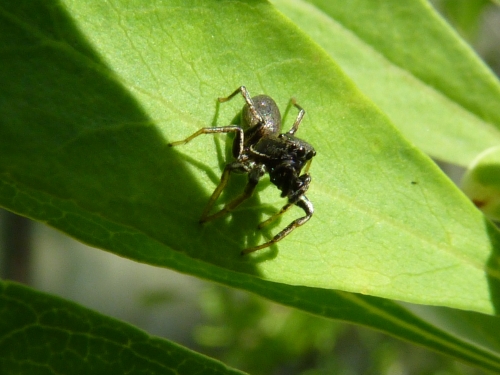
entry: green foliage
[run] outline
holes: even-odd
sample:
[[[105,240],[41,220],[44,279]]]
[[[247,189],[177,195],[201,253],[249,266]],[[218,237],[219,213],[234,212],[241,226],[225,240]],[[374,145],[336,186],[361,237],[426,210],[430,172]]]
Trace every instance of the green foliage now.
[[[318,43],[355,83],[362,92],[372,100],[409,140],[434,158],[465,166],[478,154],[487,148],[498,144],[500,140],[498,130],[500,121],[498,107],[500,92],[498,81],[478,59],[472,50],[463,43],[423,1],[386,1],[380,3],[361,0],[345,2],[315,0],[307,1],[276,1],[279,8]],[[469,4],[479,2],[469,0]]]
[[[474,40],[480,26],[481,17],[484,12],[494,1],[499,2],[495,0],[434,0],[433,4],[444,13],[460,34],[462,36],[467,40]]]
[[[221,363],[164,340],[150,336],[131,326],[101,315],[70,302],[40,293],[14,283],[0,282],[0,313],[2,317],[0,321],[0,373],[5,374],[123,374],[128,373],[143,374],[244,374],[238,371],[229,369]]]
[[[408,372],[412,374],[447,374],[464,375],[483,374],[480,370],[471,368],[436,353],[399,341],[375,331],[364,329],[307,314],[297,309],[293,309],[274,304],[253,295],[218,286],[213,286],[205,289],[201,299],[201,309],[204,313],[205,321],[195,332],[195,337],[203,349],[203,353],[220,359],[227,364],[244,370],[253,374],[271,374],[280,373],[312,375],[343,374],[380,374]]]
[[[456,328],[430,321],[427,313],[415,312],[391,299],[498,315],[500,278],[498,259],[500,233],[423,153],[464,166],[481,151],[500,142],[500,84],[475,55],[423,1],[273,1],[192,0],[188,1],[6,1],[0,4],[0,206],[51,225],[84,242],[143,263],[169,268],[256,293],[279,303],[330,318],[362,324],[455,357],[482,368],[500,371],[497,318],[472,315],[484,332],[456,334]],[[262,242],[292,220],[293,212],[261,234],[255,231],[257,224],[283,205],[275,188],[263,183],[257,195],[227,218],[201,227],[196,222],[219,176],[230,141],[222,137],[202,137],[179,149],[167,148],[168,141],[182,139],[203,126],[230,124],[243,105],[236,99],[218,106],[215,98],[227,95],[244,83],[252,94],[267,93],[283,108],[293,95],[307,112],[298,135],[314,145],[318,153],[311,168],[313,182],[308,195],[317,210],[312,220],[278,245],[242,259],[240,249]],[[235,178],[223,200],[236,193],[246,182]],[[450,310],[430,309],[434,314],[448,316]],[[11,317],[7,301],[1,319]],[[67,311],[82,311],[68,302]],[[47,364],[46,358],[32,358],[36,363]],[[471,313],[457,312],[465,320]]]
[[[224,362],[244,369],[252,374],[277,373],[284,368],[290,373],[299,373],[300,368],[307,368],[305,362],[315,361],[321,363],[321,359],[331,357],[338,336],[343,326],[336,322],[318,318],[300,311],[269,303],[249,294],[242,295],[226,288],[218,287],[206,289],[202,297],[201,307],[206,316],[207,324],[200,326],[195,332],[195,337],[208,353],[218,357],[223,353],[221,358]],[[336,366],[331,373],[338,373]]]

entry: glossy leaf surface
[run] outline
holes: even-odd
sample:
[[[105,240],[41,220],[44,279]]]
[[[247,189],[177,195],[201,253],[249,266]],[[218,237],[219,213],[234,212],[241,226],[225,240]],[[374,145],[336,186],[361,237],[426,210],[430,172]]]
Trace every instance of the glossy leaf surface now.
[[[363,0],[345,1],[312,0],[308,1],[292,1],[274,0],[274,4],[322,47],[367,96],[376,103],[409,140],[433,157],[448,162],[466,166],[482,151],[500,143],[500,120],[498,106],[500,99],[500,86],[496,77],[475,54],[437,14],[425,1],[401,1],[393,0],[380,3]]]
[[[377,308],[372,310],[362,296],[342,292],[338,301],[336,289],[381,297],[497,314],[498,305],[498,232],[421,151],[407,142],[392,125],[388,115],[371,103],[327,54],[298,28],[266,2],[200,1],[116,2],[68,2],[5,2],[0,8],[0,70],[2,123],[0,127],[0,204],[13,211],[44,222],[90,244],[137,261],[170,268],[261,294],[278,302],[326,316],[357,322],[459,357],[491,369],[498,360],[441,332],[431,344],[426,338],[432,327],[421,328],[391,302],[376,299]],[[239,256],[240,249],[263,242],[302,213],[293,209],[281,221],[259,233],[256,226],[285,203],[274,186],[263,180],[259,193],[226,218],[200,227],[197,221],[227,159],[232,140],[221,137],[204,136],[173,150],[166,143],[182,139],[204,126],[232,124],[244,102],[239,97],[218,106],[215,98],[227,95],[244,83],[252,94],[271,94],[283,111],[292,95],[308,111],[297,135],[312,143],[318,152],[311,169],[313,180],[308,196],[317,208],[313,219],[276,246],[248,257]],[[245,176],[235,177],[220,202],[227,201],[245,186]],[[468,111],[490,113],[489,105],[457,96]],[[290,109],[284,128],[291,126],[295,113]],[[420,330],[419,338],[409,331]],[[494,121],[488,115],[480,121]],[[413,86],[417,97],[420,85]],[[372,319],[374,310],[381,319]]]

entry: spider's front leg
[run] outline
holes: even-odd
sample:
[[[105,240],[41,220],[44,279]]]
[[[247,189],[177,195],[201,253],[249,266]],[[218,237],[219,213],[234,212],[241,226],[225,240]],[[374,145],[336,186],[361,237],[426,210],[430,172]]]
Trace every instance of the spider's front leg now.
[[[237,133],[235,138],[234,143],[237,147],[236,153],[241,154],[243,149],[244,137],[244,132],[242,128],[236,125],[228,125],[230,126],[216,127],[210,127],[202,128],[185,139],[184,140],[172,142],[167,145],[171,147],[183,145],[189,142],[200,135],[205,134],[230,133],[233,132]]]
[[[251,112],[253,117],[259,121],[257,122],[261,122],[263,121],[262,117],[258,111],[256,109],[253,101],[248,91],[245,86],[240,86],[240,87],[227,97],[220,97],[219,96],[218,101],[222,103],[230,100],[239,93],[243,96],[246,103],[247,103],[248,107]]]
[[[269,241],[261,245],[244,249],[240,254],[245,255],[257,251],[270,246],[278,242],[285,237],[290,234],[293,230],[302,225],[306,223],[312,216],[314,212],[314,208],[312,204],[305,195],[302,195],[299,200],[294,204],[303,209],[306,215],[293,221],[286,227]],[[288,202],[280,211],[280,212],[272,217],[273,219],[287,211],[292,204]],[[269,219],[263,223],[262,224],[269,222]]]
[[[258,225],[258,229],[261,229],[266,226],[282,215],[286,212],[301,199],[308,190],[311,179],[310,174],[306,173],[296,179],[296,185],[292,191],[288,195],[288,202],[280,211],[273,215],[263,222]]]
[[[210,134],[235,132],[236,136],[233,142],[233,156],[239,160],[241,160],[233,163],[227,164],[224,170],[219,184],[212,194],[206,207],[199,221],[201,223],[217,218],[221,216],[237,205],[232,202],[217,213],[209,216],[209,212],[227,184],[231,172],[247,173],[251,171],[247,164],[240,161],[245,158],[243,154],[244,144],[244,132],[241,127],[234,125],[229,126],[205,128],[202,128],[190,136],[183,140],[170,143],[168,145],[172,147],[185,144],[202,134]],[[252,192],[248,193],[251,195]]]
[[[298,129],[299,126],[305,114],[305,110],[299,105],[297,103],[295,98],[292,98],[291,100],[291,104],[296,107],[299,111],[299,112],[295,121],[292,127],[287,133],[291,135],[294,135]]]
[[[235,162],[226,166],[222,175],[220,183],[210,198],[209,202],[200,219],[200,223],[204,223],[218,218],[223,216],[231,211],[247,199],[251,197],[260,179],[266,172],[265,165],[258,165],[250,169],[243,163]],[[219,196],[227,184],[231,172],[244,172],[248,172],[248,182],[243,192],[233,200],[225,205],[221,210],[209,216],[208,213]]]

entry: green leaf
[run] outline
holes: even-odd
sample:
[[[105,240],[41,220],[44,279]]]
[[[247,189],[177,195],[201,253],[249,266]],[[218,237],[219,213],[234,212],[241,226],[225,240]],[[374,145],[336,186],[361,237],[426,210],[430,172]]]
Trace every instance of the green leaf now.
[[[182,258],[182,263],[194,258],[230,270],[281,283],[353,291],[420,303],[437,304],[492,313],[494,309],[489,286],[498,282],[495,272],[483,269],[491,254],[491,238],[499,235],[493,228],[486,232],[484,218],[438,170],[432,162],[401,138],[378,110],[363,98],[330,60],[266,3],[246,4],[222,2],[216,11],[201,3],[145,8],[103,11],[101,3],[86,2],[84,9],[73,3],[76,24],[97,50],[93,56],[88,45],[70,29],[61,35],[72,35],[71,41],[50,38],[54,30],[30,32],[23,18],[5,17],[20,38],[5,52],[3,73],[4,101],[8,105],[1,136],[1,157],[7,190],[3,200],[6,207],[47,222],[88,242],[143,262],[179,268],[172,259]],[[242,248],[263,241],[254,228],[264,217],[261,211],[274,212],[284,203],[272,187],[264,190],[226,219],[201,227],[196,223],[225,159],[218,138],[202,137],[179,149],[168,148],[165,138],[180,140],[206,124],[228,124],[242,106],[236,99],[216,109],[215,97],[228,95],[242,82],[255,94],[266,91],[283,107],[293,94],[308,112],[299,133],[319,151],[312,166],[313,184],[308,195],[317,208],[312,221],[292,235],[269,251],[243,258],[238,254]],[[19,199],[23,193],[50,206],[30,213],[24,200]],[[144,251],[141,236],[163,245]],[[226,20],[222,28],[207,21],[218,17]],[[245,60],[238,60],[233,51],[245,51]],[[236,179],[233,193],[242,188],[244,181]],[[105,55],[110,72],[104,63],[98,64],[98,55]],[[276,48],[275,52],[264,56],[257,51]],[[263,232],[266,237],[277,231],[278,226]],[[28,79],[37,90],[25,90]],[[268,30],[265,37],[258,37],[261,28]],[[291,219],[292,213],[282,220],[281,226]],[[261,89],[255,78],[267,84]],[[183,20],[190,13],[189,27]],[[242,36],[256,35],[248,41]]]
[[[74,28],[61,32],[63,21],[37,26],[39,10],[33,7],[23,17],[4,11],[4,27],[12,47],[4,50],[2,74],[5,125],[1,129],[1,156],[4,187],[2,203],[13,210],[49,223],[87,242],[140,261],[182,269],[194,259],[226,269],[281,283],[348,290],[415,302],[494,312],[489,286],[498,282],[494,271],[483,271],[491,253],[491,237],[498,238],[495,229],[485,230],[484,218],[426,157],[399,137],[381,113],[362,97],[327,57],[266,3],[245,4],[222,2],[216,12],[206,3],[171,3],[163,7],[116,9],[104,7],[100,2],[68,3],[76,23],[96,50],[95,55]],[[216,153],[218,140],[203,136],[185,147],[172,150],[167,147],[165,137],[178,139],[209,123],[228,124],[242,106],[236,100],[215,110],[215,97],[229,94],[239,83],[246,83],[252,93],[267,92],[283,106],[294,93],[308,112],[299,133],[317,148],[318,154],[312,168],[314,182],[309,194],[317,209],[313,220],[281,243],[279,255],[276,247],[242,259],[238,250],[263,240],[253,229],[262,218],[262,205],[271,213],[283,204],[274,188],[269,187],[228,218],[200,227],[196,221],[214,184],[225,157]],[[216,13],[225,20],[223,29],[218,23],[207,23]],[[258,51],[278,45],[280,49],[263,57]],[[259,89],[254,76],[263,82],[282,82]],[[233,51],[246,50],[245,60],[238,60]],[[269,26],[266,37],[258,37],[257,29]],[[239,33],[256,36],[248,42]],[[233,189],[242,189],[241,178]],[[98,62],[102,54],[108,66]],[[190,13],[189,27],[183,20]],[[143,244],[149,238],[149,249]]]
[[[0,157],[0,206],[49,224],[89,244],[141,262],[173,269],[260,294],[272,300],[318,314],[363,324],[452,355],[482,367],[499,370],[498,356],[428,325],[391,301],[333,290],[337,289],[424,304],[445,306],[496,314],[499,306],[498,231],[439,170],[430,159],[396,132],[386,115],[365,98],[328,55],[267,2],[200,1],[116,2],[112,5],[95,0],[84,2],[62,1],[3,2],[0,6]],[[215,98],[227,95],[243,83],[254,96],[263,92],[275,98],[282,110],[293,95],[307,112],[297,135],[311,143],[318,152],[311,169],[313,180],[308,196],[317,209],[311,221],[272,248],[241,258],[240,249],[263,242],[300,214],[296,208],[260,235],[255,226],[285,204],[273,186],[263,181],[260,192],[226,218],[201,226],[196,223],[217,182],[231,146],[230,138],[203,136],[176,150],[168,147],[167,142],[182,139],[204,126],[231,124],[244,103],[239,97],[217,106]],[[221,202],[227,201],[245,186],[245,176],[234,177]],[[489,102],[467,102],[461,106],[492,116]],[[284,124],[290,128],[296,113],[290,111]],[[373,11],[367,3],[358,8]],[[489,84],[483,76],[478,84]]]
[[[497,107],[500,100],[500,85],[495,76],[474,53],[450,28],[424,0],[391,0],[380,3],[367,0],[360,0],[344,2],[323,0],[294,1],[274,0],[274,4],[326,51],[365,94],[376,103],[409,140],[433,157],[445,161],[466,166],[481,152],[500,143],[500,112]]]
[[[221,363],[163,339],[153,337],[129,325],[89,310],[70,302],[38,292],[17,284],[8,282],[0,282],[0,373],[5,374],[124,374],[128,373],[141,374],[244,374],[228,367]]]
[[[481,25],[482,16],[495,0],[441,0],[433,3],[446,17],[466,40],[474,41],[477,37],[478,31]]]
[[[0,371],[4,374],[48,374],[65,373],[120,374],[125,373],[133,367],[134,373],[144,372],[149,374],[164,373],[192,374],[198,372],[206,374],[224,374],[241,373],[225,367],[220,363],[160,338],[153,337],[131,326],[56,297],[50,296],[11,282],[0,282]],[[500,333],[498,319],[475,313],[459,312],[448,309],[431,310],[416,306],[399,306],[391,301],[348,293],[286,286],[273,288],[261,283],[260,287],[264,295],[314,313],[376,328],[443,353],[451,355],[473,365],[496,371],[500,370],[500,358],[490,352],[499,350],[498,334]],[[316,300],[315,304],[304,305],[301,300]],[[470,332],[463,332],[466,327],[475,328]],[[455,332],[457,338],[449,334],[445,330]],[[283,299],[288,291],[290,300]],[[430,317],[432,324],[426,322]],[[468,342],[460,337],[466,337]]]

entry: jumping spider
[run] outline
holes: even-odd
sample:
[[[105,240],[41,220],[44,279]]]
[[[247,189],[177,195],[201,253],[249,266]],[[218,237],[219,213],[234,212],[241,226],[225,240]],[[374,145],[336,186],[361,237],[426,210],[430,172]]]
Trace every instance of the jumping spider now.
[[[222,174],[220,182],[210,198],[206,207],[200,219],[200,223],[216,219],[228,213],[252,195],[260,179],[265,173],[269,173],[270,181],[281,190],[281,197],[288,197],[288,202],[281,210],[259,225],[259,229],[268,224],[288,210],[291,206],[295,205],[303,209],[306,215],[293,221],[269,241],[261,245],[245,249],[240,253],[247,254],[265,248],[279,241],[310,219],[314,211],[312,204],[305,195],[312,178],[308,172],[312,159],[316,154],[314,148],[306,142],[294,136],[305,113],[303,109],[291,98],[291,103],[300,111],[292,127],[288,132],[280,134],[281,126],[281,115],[275,102],[271,97],[264,95],[259,95],[252,98],[245,87],[241,86],[226,98],[218,98],[219,102],[227,102],[240,92],[246,103],[242,111],[242,126],[232,125],[220,127],[202,128],[184,140],[170,143],[169,146],[175,146],[187,143],[201,134],[228,133],[236,133],[232,148],[232,153],[236,161],[227,164]],[[248,174],[248,182],[243,192],[219,211],[213,214],[209,215],[210,210],[225,187],[232,172]],[[303,167],[306,171],[301,174]]]

